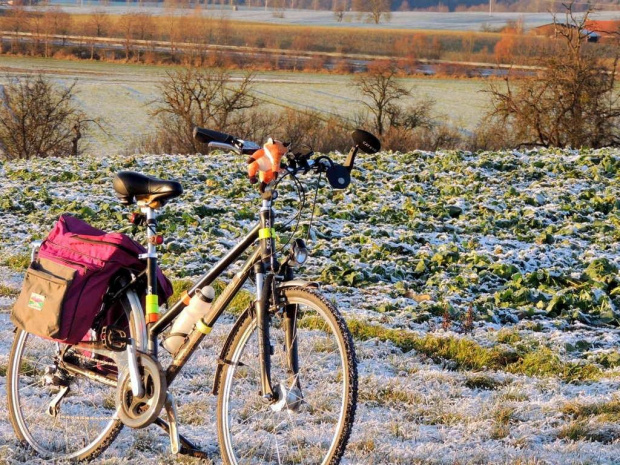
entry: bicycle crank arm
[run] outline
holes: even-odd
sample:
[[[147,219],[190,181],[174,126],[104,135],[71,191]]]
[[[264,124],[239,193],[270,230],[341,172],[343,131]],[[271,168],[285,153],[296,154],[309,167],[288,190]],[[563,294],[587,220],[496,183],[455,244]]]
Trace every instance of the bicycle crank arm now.
[[[128,344],[126,349],[127,355],[127,359],[130,377],[131,388],[132,392],[135,397],[143,397],[145,392],[144,387],[140,374],[138,365],[136,348],[135,341],[132,340],[130,344]]]
[[[60,403],[69,391],[69,386],[63,386],[59,392],[50,403],[47,411],[48,415],[54,418],[57,416],[60,410]]]

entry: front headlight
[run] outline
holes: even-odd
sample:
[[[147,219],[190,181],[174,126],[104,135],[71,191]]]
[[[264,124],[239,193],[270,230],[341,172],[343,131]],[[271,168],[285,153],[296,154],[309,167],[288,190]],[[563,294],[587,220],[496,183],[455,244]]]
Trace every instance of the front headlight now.
[[[302,239],[296,239],[293,244],[291,249],[290,258],[290,264],[293,266],[299,266],[303,264],[307,260],[308,254],[308,250],[305,243]]]

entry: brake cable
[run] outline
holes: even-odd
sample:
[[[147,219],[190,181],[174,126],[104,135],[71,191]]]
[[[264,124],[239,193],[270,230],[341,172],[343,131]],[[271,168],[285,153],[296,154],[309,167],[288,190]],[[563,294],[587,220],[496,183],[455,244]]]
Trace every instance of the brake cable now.
[[[286,243],[283,244],[278,248],[277,253],[281,253],[290,243],[292,239],[296,234],[298,230],[301,221],[301,217],[306,204],[306,198],[303,186],[297,177],[288,170],[285,175],[278,179],[278,180],[274,186],[274,190],[278,186],[281,181],[288,175],[290,175],[294,182],[296,192],[298,193],[300,201],[300,206],[296,215],[294,216],[287,222],[282,225],[281,228],[285,228],[296,220],[296,224]]]
[[[311,216],[309,224],[307,233],[306,240],[309,240],[310,236],[310,233],[313,221],[315,208],[316,208],[316,204],[318,193],[318,191],[320,187],[321,178],[323,173],[324,172],[320,171],[316,186],[314,198],[312,206]]]

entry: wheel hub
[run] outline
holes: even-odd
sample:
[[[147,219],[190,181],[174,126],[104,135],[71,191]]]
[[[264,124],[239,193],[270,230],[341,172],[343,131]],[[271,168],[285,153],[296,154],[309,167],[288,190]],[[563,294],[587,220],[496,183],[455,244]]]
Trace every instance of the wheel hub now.
[[[59,368],[55,365],[51,365],[46,367],[44,371],[43,378],[43,385],[58,388],[66,387],[69,386],[69,379],[66,374],[62,371],[57,369]]]
[[[281,382],[276,387],[274,392],[279,400],[270,406],[272,411],[279,412],[286,408],[287,410],[295,412],[298,411],[303,402],[303,396],[299,387],[295,385],[288,389],[285,384]]]
[[[144,386],[144,395],[140,397],[134,395],[132,391],[130,377],[128,369],[124,370],[119,382],[117,389],[116,403],[119,419],[126,425],[132,428],[142,428],[147,426],[154,422],[158,417],[165,402],[167,390],[167,386],[165,375],[158,362],[145,354],[141,354],[138,358],[140,369],[141,380]]]

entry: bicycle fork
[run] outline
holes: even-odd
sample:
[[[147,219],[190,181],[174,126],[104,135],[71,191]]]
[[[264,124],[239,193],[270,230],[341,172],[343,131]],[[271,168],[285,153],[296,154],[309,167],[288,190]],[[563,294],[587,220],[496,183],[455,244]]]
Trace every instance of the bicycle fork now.
[[[269,403],[277,400],[271,384],[271,360],[272,350],[269,332],[269,295],[273,284],[274,272],[265,273],[265,267],[263,262],[260,262],[255,265],[256,287],[257,297],[255,307],[258,335],[259,352],[261,385],[261,395],[264,402]]]
[[[277,193],[267,192],[263,194],[263,205],[260,212],[261,229],[259,231],[261,258],[254,266],[256,285],[255,315],[257,324],[261,383],[261,395],[264,402],[272,404],[272,408],[296,408],[301,398],[301,391],[298,376],[298,347],[296,334],[297,314],[297,306],[287,306],[283,315],[283,323],[285,334],[285,348],[287,359],[287,370],[290,382],[282,382],[274,388],[271,377],[271,357],[273,353],[269,332],[271,303],[275,309],[279,309],[280,304],[276,284],[275,272],[278,267],[275,256],[275,233],[272,227],[274,213],[271,207],[271,200]],[[284,279],[292,279],[292,273],[289,269]]]
[[[255,265],[257,293],[260,297],[255,301],[255,316],[257,324],[259,351],[259,356],[262,400],[271,405],[272,410],[277,411],[285,409],[296,411],[301,404],[303,397],[301,390],[301,385],[298,374],[299,370],[297,331],[297,305],[286,305],[281,314],[285,340],[284,340],[286,359],[287,379],[281,380],[279,384],[273,385],[271,377],[271,356],[274,355],[270,339],[270,326],[271,310],[269,305],[271,297],[275,307],[279,307],[278,296],[275,290],[273,273],[264,273],[264,267],[261,262]]]

